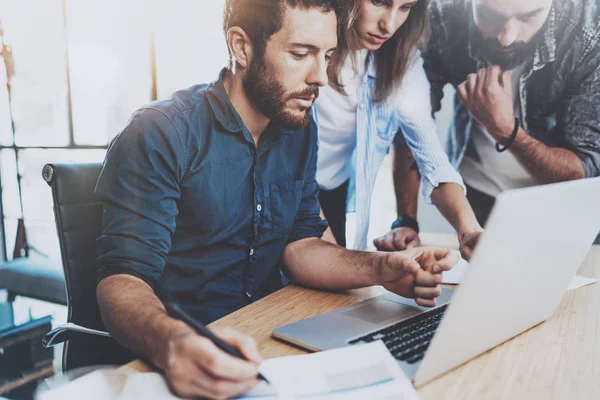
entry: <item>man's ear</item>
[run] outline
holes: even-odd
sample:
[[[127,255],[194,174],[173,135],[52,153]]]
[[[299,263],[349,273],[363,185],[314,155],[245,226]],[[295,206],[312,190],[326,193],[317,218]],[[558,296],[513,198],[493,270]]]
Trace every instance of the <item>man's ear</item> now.
[[[243,68],[247,68],[252,61],[253,51],[252,45],[249,37],[243,29],[237,26],[229,29],[227,32],[226,38],[228,47],[235,63]]]

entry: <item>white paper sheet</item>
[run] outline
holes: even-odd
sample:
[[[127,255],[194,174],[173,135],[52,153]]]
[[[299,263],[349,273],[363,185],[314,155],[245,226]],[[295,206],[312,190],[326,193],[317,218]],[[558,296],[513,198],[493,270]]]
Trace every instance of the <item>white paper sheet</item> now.
[[[468,262],[463,259],[461,259],[450,271],[444,272],[443,281],[444,284],[460,284],[469,266]],[[584,277],[577,275],[573,277],[567,290],[572,290],[591,284],[598,282],[600,279],[596,279]]]
[[[246,400],[259,399],[277,400],[282,399],[341,400],[361,400],[368,399],[391,400],[419,400],[412,385],[382,342],[378,341],[372,343],[306,355],[283,357],[265,361],[260,368],[261,372],[272,384],[261,383],[255,389],[238,398]],[[38,396],[38,400],[60,400],[76,398],[84,398],[88,400],[177,400],[178,398],[171,393],[164,377],[158,373],[118,372],[114,370],[103,370],[91,373],[79,379]]]
[[[123,389],[127,376],[118,373],[114,370],[107,370],[103,369],[92,372],[75,380],[52,389],[38,392],[36,398],[38,400],[59,400],[84,398],[87,400],[97,400],[116,399]]]
[[[239,399],[269,398],[274,399],[294,399],[298,398],[320,400],[355,400],[373,399],[390,400],[394,399],[411,400],[418,400],[418,395],[410,382],[382,342],[376,342],[306,355],[284,357],[265,361],[260,368],[261,373],[276,387],[277,396],[265,397],[263,393],[250,392]]]
[[[599,281],[599,279],[596,279],[579,276],[574,276],[567,290],[572,290],[595,283]]]
[[[57,400],[74,399],[97,400],[129,400],[144,399],[155,400],[179,400],[169,389],[164,377],[158,372],[140,373],[130,369],[101,369],[85,375],[80,378],[51,390],[38,393],[36,400]]]

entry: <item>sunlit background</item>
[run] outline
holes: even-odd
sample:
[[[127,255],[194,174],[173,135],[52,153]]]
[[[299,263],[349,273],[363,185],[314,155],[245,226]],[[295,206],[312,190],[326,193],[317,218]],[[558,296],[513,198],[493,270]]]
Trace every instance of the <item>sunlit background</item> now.
[[[17,186],[16,154],[22,181],[23,212],[29,242],[38,253],[57,258],[59,253],[53,218],[50,192],[39,172],[46,162],[82,162],[101,161],[105,153],[104,147],[124,126],[133,111],[156,98],[165,98],[175,90],[214,80],[228,59],[222,32],[222,0],[0,0],[0,17],[5,33],[4,41],[12,47],[15,74],[12,80],[12,110],[15,127],[14,142],[11,128],[4,62],[0,62],[0,164],[4,210],[7,256],[12,256],[18,219],[22,216]]]

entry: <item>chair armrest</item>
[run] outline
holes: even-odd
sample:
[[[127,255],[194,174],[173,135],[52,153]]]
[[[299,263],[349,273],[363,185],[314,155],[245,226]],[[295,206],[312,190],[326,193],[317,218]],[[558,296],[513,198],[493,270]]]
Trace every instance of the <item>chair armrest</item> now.
[[[107,332],[87,328],[71,323],[68,323],[61,325],[47,333],[42,340],[42,344],[46,349],[60,343],[62,343],[69,339],[73,333],[84,334],[89,334],[99,336],[108,337],[112,336]]]

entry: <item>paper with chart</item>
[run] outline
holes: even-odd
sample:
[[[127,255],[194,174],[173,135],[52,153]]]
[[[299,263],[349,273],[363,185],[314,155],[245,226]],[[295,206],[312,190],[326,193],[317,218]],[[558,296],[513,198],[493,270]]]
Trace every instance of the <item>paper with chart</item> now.
[[[356,400],[374,399],[379,400],[419,400],[415,390],[383,343],[379,341],[371,343],[306,355],[283,357],[265,361],[260,368],[261,373],[269,380],[270,384],[262,383],[238,399],[265,399]],[[157,372],[141,373],[129,368],[95,371],[67,384],[38,394],[37,400],[59,400],[75,398],[84,398],[88,400],[179,400],[170,390],[165,377]]]
[[[283,357],[265,361],[260,368],[261,372],[274,386],[262,385],[239,399],[300,399],[323,400],[360,400],[369,399],[392,400],[417,400],[418,396],[412,385],[382,342],[376,342],[306,355]]]
[[[443,281],[444,284],[460,284],[463,278],[466,273],[469,266],[468,262],[462,258],[450,271],[444,272]],[[599,281],[599,279],[596,279],[579,276],[577,275],[573,277],[567,290],[572,290],[591,284],[595,283]]]

